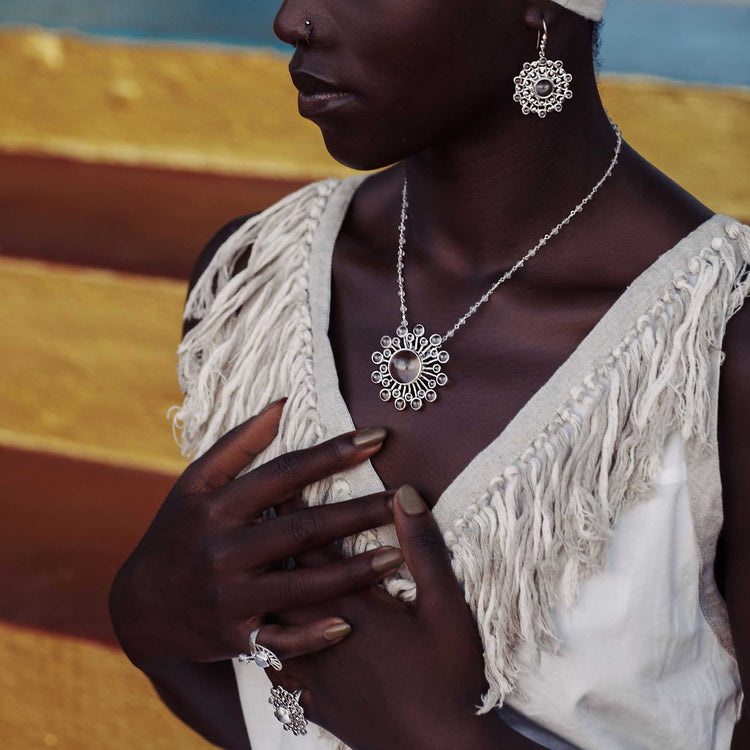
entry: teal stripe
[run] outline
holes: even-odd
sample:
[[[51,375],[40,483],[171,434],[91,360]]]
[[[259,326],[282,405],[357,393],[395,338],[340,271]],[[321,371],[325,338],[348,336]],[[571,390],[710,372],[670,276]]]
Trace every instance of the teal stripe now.
[[[730,85],[750,85],[750,3],[682,2],[674,0],[608,0],[602,37],[602,71],[607,72],[654,75],[682,81]],[[54,29],[67,29],[103,36],[139,40],[160,40],[250,46],[266,46],[287,50],[273,35],[271,24],[281,0],[184,0],[174,3],[133,0],[0,0],[0,24],[35,24]]]
[[[743,3],[732,4],[646,0],[608,0],[602,32],[602,69],[607,72],[655,75],[682,81],[732,85],[750,85],[750,5]]]

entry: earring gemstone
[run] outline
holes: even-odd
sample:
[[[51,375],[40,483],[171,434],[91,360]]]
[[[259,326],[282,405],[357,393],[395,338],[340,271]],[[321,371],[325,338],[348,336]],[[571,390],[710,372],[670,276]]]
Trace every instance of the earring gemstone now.
[[[537,81],[535,85],[535,92],[537,96],[541,98],[545,98],[551,95],[554,90],[553,82],[546,78],[542,78]]]

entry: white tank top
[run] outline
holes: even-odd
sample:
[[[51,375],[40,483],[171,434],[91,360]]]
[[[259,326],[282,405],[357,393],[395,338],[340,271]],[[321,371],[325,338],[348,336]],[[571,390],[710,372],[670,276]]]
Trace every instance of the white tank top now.
[[[441,496],[433,510],[451,550],[454,568],[476,617],[484,648],[488,692],[483,698],[483,710],[499,710],[507,723],[545,748],[728,748],[743,698],[725,606],[712,576],[716,542],[723,518],[716,435],[720,347],[725,325],[749,292],[750,228],[724,215],[715,215],[680,241],[637,278],[576,349],[495,440],[478,453]],[[290,394],[278,436],[255,464],[290,450],[306,447],[355,427],[340,391],[328,334],[333,247],[351,199],[363,176],[312,184],[248,221],[223,244],[188,298],[184,317],[201,321],[180,344],[180,383],[186,399],[174,417],[185,455],[199,456],[220,436],[275,398]],[[269,706],[270,681],[261,669],[233,661],[252,750],[345,747],[313,724],[305,738],[286,733]],[[311,487],[305,492],[307,503],[336,502],[384,489],[370,461]],[[349,553],[397,541],[392,527],[346,540]],[[415,587],[407,572],[387,579],[388,591],[412,599]],[[250,244],[253,248],[247,268],[233,276],[233,264]],[[497,624],[519,622],[514,634]]]

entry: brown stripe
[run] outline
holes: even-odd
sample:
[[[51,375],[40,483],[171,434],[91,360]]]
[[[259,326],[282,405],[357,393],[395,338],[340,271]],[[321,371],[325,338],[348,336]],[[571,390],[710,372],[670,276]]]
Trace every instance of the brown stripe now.
[[[46,260],[182,279],[187,279],[200,250],[219,228],[233,218],[261,210],[302,185],[305,181],[231,176],[176,170],[87,163],[58,157],[0,154],[0,253],[18,257]]]
[[[110,644],[116,643],[107,612],[107,595],[116,570],[135,546],[174,482],[174,477],[146,471],[121,468],[47,454],[0,447],[0,592],[0,620]]]

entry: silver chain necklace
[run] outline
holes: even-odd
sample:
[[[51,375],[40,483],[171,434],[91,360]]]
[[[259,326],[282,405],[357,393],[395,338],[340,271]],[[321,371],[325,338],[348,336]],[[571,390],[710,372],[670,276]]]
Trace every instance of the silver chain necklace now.
[[[380,399],[385,402],[392,400],[396,409],[402,411],[409,406],[414,410],[420,410],[425,402],[434,402],[437,398],[437,388],[444,386],[449,381],[442,367],[449,361],[449,353],[442,347],[490,297],[496,289],[520,269],[586,205],[611,174],[620,154],[622,139],[620,131],[616,124],[610,120],[617,140],[613,157],[605,173],[585,198],[558,224],[494,283],[445,334],[427,334],[423,325],[419,324],[409,331],[404,281],[405,235],[408,205],[406,177],[403,183],[397,266],[401,321],[394,336],[383,336],[380,341],[381,349],[374,351],[370,359],[377,367],[371,374],[371,381],[380,386]]]

